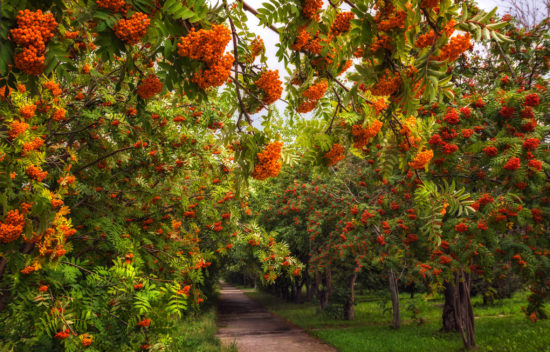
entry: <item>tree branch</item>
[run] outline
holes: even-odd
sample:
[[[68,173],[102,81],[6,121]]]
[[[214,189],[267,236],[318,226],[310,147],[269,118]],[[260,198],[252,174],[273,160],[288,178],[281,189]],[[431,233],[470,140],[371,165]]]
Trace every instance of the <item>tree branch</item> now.
[[[114,151],[103,156],[79,168],[75,171],[74,172],[75,174],[80,172],[89,167],[113,155],[120,152],[134,148],[133,146],[128,146],[130,147],[125,147]]]
[[[243,9],[251,13],[259,19],[261,23],[261,19],[257,10],[252,7],[242,0],[240,1],[243,7]],[[279,30],[275,27],[272,25],[266,26],[274,32],[278,34],[279,34]]]
[[[224,7],[226,11],[231,28],[233,41],[233,50],[235,58],[234,68],[234,72],[235,76],[233,80],[238,82],[238,77],[239,71],[238,67],[239,61],[236,32],[236,29],[232,19],[227,5],[227,1],[224,0]],[[249,124],[252,125],[252,121],[250,116],[246,110],[241,96],[239,86],[236,85],[236,89],[235,89],[241,110],[241,114],[244,114]],[[240,117],[238,121],[240,123]]]

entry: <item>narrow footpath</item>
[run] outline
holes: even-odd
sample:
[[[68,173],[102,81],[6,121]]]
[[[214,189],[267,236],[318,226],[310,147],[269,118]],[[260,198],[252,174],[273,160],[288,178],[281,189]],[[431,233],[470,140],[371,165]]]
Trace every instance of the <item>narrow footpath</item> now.
[[[270,313],[263,307],[248,297],[240,290],[230,285],[223,283],[219,299],[218,312],[218,337],[224,345],[229,345],[235,342],[239,352],[336,352],[337,350],[315,339],[302,330],[289,324],[285,320]]]

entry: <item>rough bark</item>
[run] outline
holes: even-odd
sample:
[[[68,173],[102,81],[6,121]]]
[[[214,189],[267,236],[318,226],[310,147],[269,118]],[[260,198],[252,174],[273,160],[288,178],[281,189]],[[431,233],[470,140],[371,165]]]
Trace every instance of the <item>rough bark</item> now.
[[[454,304],[456,291],[454,286],[452,282],[445,282],[445,288],[444,293],[445,299],[442,316],[442,323],[443,325],[441,330],[445,332],[459,332],[458,326],[455,317],[455,311]]]
[[[397,278],[393,270],[390,269],[388,273],[389,285],[390,292],[392,304],[393,313],[392,326],[393,329],[400,329],[400,317],[399,296]]]
[[[443,316],[443,330],[448,331],[459,331],[465,348],[468,349],[476,347],[475,336],[475,330],[473,309],[470,296],[471,280],[471,276],[462,270],[455,274],[454,282],[447,282],[445,292],[445,302]]]
[[[355,294],[354,288],[357,277],[357,271],[353,269],[353,273],[351,276],[349,280],[349,285],[348,287],[350,291],[350,293],[345,303],[344,304],[344,319],[349,320],[353,320],[355,316],[354,314]]]

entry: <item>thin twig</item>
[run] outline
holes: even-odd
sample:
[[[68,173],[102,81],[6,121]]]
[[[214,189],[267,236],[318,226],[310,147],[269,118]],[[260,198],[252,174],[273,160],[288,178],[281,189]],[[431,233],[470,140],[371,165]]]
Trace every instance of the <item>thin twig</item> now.
[[[227,1],[224,0],[224,5],[230,24],[232,32],[233,44],[233,49],[235,58],[234,69],[234,74],[235,76],[234,80],[238,80],[239,69],[238,68],[239,61],[237,41],[236,30],[235,26],[231,17],[230,12],[227,5]],[[236,86],[236,92],[240,107],[241,107],[241,114],[244,114],[249,124],[252,125],[252,120],[245,107],[241,96],[239,86]]]
[[[252,7],[242,0],[240,1],[243,7],[243,9],[251,13],[255,16],[261,21],[261,19],[257,10]],[[272,25],[266,26],[274,32],[278,34],[279,34],[279,29],[278,29]]]
[[[118,149],[99,158],[79,168],[75,171],[74,172],[75,174],[80,172],[89,167],[117,153],[134,148],[133,146],[128,146],[130,147],[126,147],[119,149]]]
[[[495,42],[498,47],[502,57],[507,65],[510,72],[514,81],[517,81],[517,77],[509,61],[502,48],[502,47],[498,41],[495,41]]]

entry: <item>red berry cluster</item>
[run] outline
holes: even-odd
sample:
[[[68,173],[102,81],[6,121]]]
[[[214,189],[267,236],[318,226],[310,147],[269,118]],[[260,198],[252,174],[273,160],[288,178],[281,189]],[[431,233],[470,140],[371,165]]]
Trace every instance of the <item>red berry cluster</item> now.
[[[141,81],[141,83],[137,89],[137,94],[143,99],[149,99],[158,93],[162,92],[163,85],[162,83],[155,74],[151,74]]]

